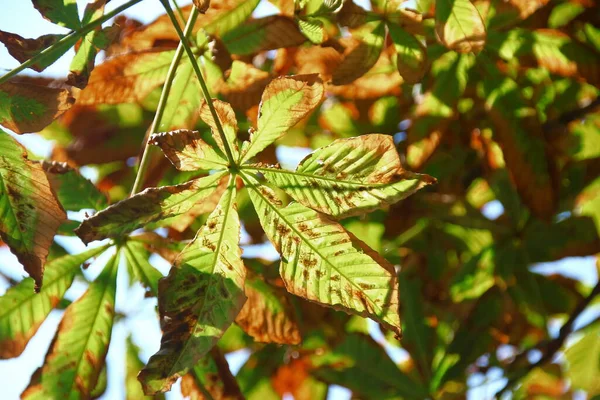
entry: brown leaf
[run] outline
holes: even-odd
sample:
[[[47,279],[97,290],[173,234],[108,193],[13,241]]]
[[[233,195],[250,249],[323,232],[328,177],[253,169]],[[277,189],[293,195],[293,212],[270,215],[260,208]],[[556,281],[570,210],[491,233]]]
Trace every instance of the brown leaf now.
[[[13,81],[0,84],[0,124],[13,131],[18,134],[34,132],[40,131],[72,106],[75,101],[68,90],[55,88],[27,83],[31,80],[24,80],[20,77],[18,82]]]
[[[155,134],[150,137],[149,143],[160,147],[167,157],[176,168],[182,171],[209,170],[226,167],[227,162],[222,154],[217,154],[213,148],[202,139],[199,132],[182,129],[165,133]]]
[[[0,40],[5,46],[11,56],[21,63],[25,62],[43,50],[51,46],[63,37],[63,35],[53,34],[44,35],[34,39],[24,38],[16,34],[0,30]],[[48,65],[38,62],[29,67],[38,72],[43,71]]]
[[[508,0],[508,3],[518,9],[520,18],[525,19],[542,7],[549,3],[549,0]]]
[[[298,46],[306,42],[306,37],[302,34],[297,25],[292,18],[281,15],[275,15],[248,21],[240,26],[236,29],[224,35],[222,39],[229,51],[233,54],[245,55],[257,53],[261,51]]]
[[[210,0],[193,0],[193,3],[194,5],[198,10],[201,14],[205,14],[208,9],[210,6]]]
[[[241,328],[258,342],[288,344],[294,345],[301,343],[301,337],[292,305],[286,295],[284,291],[278,288],[271,286],[258,277],[246,281],[245,293],[248,299],[244,306],[236,318],[236,322]]]
[[[249,109],[253,106],[259,104],[262,93],[267,85],[272,79],[269,73],[255,67],[251,64],[247,64],[237,60],[232,63],[231,71],[227,79],[216,84],[216,91],[224,96],[227,101],[236,109],[245,111]]]
[[[237,121],[233,109],[230,104],[214,99],[213,103],[216,113],[232,151],[234,156],[237,156],[239,152],[237,141],[237,134],[238,130]],[[205,100],[200,107],[200,118],[211,128],[212,136],[223,153],[226,154],[224,145],[209,107]]]

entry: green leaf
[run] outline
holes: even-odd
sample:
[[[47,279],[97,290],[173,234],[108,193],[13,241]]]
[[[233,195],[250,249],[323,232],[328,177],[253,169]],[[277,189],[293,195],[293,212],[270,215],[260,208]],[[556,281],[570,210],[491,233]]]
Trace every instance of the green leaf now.
[[[245,173],[242,175],[261,223],[269,239],[282,255],[280,273],[289,292],[315,302],[349,313],[371,318],[380,322],[400,336],[401,330],[398,306],[399,299],[396,273],[393,266],[362,242],[349,233],[339,224],[319,213],[298,203],[291,203],[284,208],[270,189],[258,183],[256,179]]]
[[[42,323],[63,297],[79,270],[79,266],[87,260],[104,251],[109,246],[104,246],[88,250],[83,253],[75,255],[66,255],[56,259],[47,264],[43,282],[43,286],[39,293],[34,292],[34,279],[26,278],[15,286],[8,289],[4,295],[0,297],[0,359],[16,357],[22,353],[28,342],[35,334]]]
[[[450,49],[462,53],[477,53],[483,48],[486,40],[486,32],[485,25],[476,7],[472,4],[470,0],[436,0],[435,16],[436,24],[435,30],[439,42]]]
[[[229,400],[240,400],[244,399],[236,380],[230,371],[228,363],[220,349],[215,347],[204,357],[182,378],[181,387],[182,395],[191,400],[202,400],[207,398]],[[211,397],[206,396],[207,392]]]
[[[212,5],[208,10],[206,16],[209,14],[214,12],[216,16],[212,16],[208,23],[201,25],[202,27],[207,33],[221,37],[248,19],[261,0],[227,0],[225,1],[220,1]],[[198,19],[202,22],[202,16]]]
[[[233,321],[246,301],[244,293],[245,268],[241,260],[241,252],[239,245],[240,224],[235,205],[235,179],[232,178],[228,187],[217,207],[209,217],[206,223],[198,232],[193,242],[188,245],[180,255],[168,276],[159,282],[159,310],[163,335],[159,352],[152,356],[139,377],[147,395],[168,390],[175,381],[189,371],[216,343]]]
[[[432,178],[426,175],[413,174],[403,170],[392,137],[388,135],[372,134],[354,138],[340,139],[325,147],[318,149],[308,156],[300,163],[295,172],[271,168],[256,168],[272,183],[282,189],[301,204],[337,218],[359,215],[396,202],[414,193],[423,187],[434,182]]]
[[[66,218],[66,214],[55,198],[47,178],[40,164],[34,163],[29,160],[25,149],[6,133],[0,130],[0,237],[10,248],[28,273],[35,281],[35,287],[38,291],[42,284],[45,263],[49,249],[58,228]]]
[[[257,53],[262,51],[282,48],[295,47],[304,43],[306,39],[297,25],[292,18],[281,15],[275,15],[248,21],[222,36],[223,43],[231,54],[242,55],[248,55]]]
[[[223,172],[205,177],[195,179],[179,185],[154,188],[148,188],[134,196],[110,206],[102,211],[87,219],[76,229],[76,233],[85,243],[106,238],[116,238],[152,222],[182,214],[188,211],[196,204],[203,201],[217,189],[221,180],[225,178]]]
[[[326,34],[324,29],[323,22],[316,18],[307,17],[305,20],[301,18],[297,19],[298,26],[303,34],[314,44],[321,44],[325,40]]]
[[[385,25],[381,22],[372,22],[364,25],[361,29],[354,32],[352,38],[353,40],[347,48],[346,47],[344,58],[338,66],[332,76],[332,83],[335,85],[342,85],[350,83],[367,73],[376,63],[380,56],[384,44],[385,34]]]
[[[115,312],[116,281],[119,259],[117,252],[108,262],[99,276],[90,286],[83,296],[67,308],[43,365],[39,382],[28,387],[22,395],[23,399],[45,399],[52,398],[75,399],[85,399],[90,397],[90,393],[95,387],[104,365],[110,341]]]
[[[78,211],[85,209],[101,210],[107,207],[108,203],[106,195],[99,190],[94,184],[85,178],[76,170],[70,167],[66,163],[50,162],[43,162],[42,166],[47,175],[53,190],[63,208],[70,211]]]
[[[254,352],[240,370],[236,377],[239,384],[245,397],[249,400],[279,399],[280,397],[274,389],[272,377],[276,372],[278,367],[283,364],[286,357],[287,350],[286,346],[267,345]]]
[[[295,125],[317,107],[324,95],[324,89],[321,81],[315,73],[310,75],[298,75],[287,77],[280,77],[273,80],[266,88],[262,95],[257,126],[257,130],[251,134],[250,143],[243,143],[241,163],[246,162],[276,140],[285,134],[287,130]]]
[[[226,140],[235,160],[239,158],[239,148],[237,140],[237,133],[238,129],[237,122],[233,109],[230,104],[224,102],[219,100],[213,100],[213,105],[224,132]],[[214,120],[208,104],[204,101],[201,106],[199,111],[200,117],[211,129],[212,136],[221,151],[221,154],[226,154],[225,146],[223,142],[215,120]]]
[[[164,395],[161,394],[153,396],[145,396],[140,383],[137,378],[139,371],[144,367],[144,363],[140,360],[139,355],[140,350],[133,342],[130,336],[128,336],[126,344],[126,359],[125,392],[126,400],[131,400],[150,399],[159,400],[164,399]]]
[[[144,246],[141,242],[130,240],[125,245],[123,249],[127,262],[128,272],[131,280],[139,281],[144,286],[149,289],[154,296],[158,296],[158,280],[164,276],[150,264],[149,259],[151,254]]]
[[[34,6],[42,15],[46,19],[55,24],[68,28],[72,30],[76,30],[81,27],[76,0],[31,0]]]
[[[29,81],[17,82],[7,82],[0,85],[0,124],[18,134],[25,133],[37,132],[41,130],[66,111],[73,105],[74,100],[67,89],[59,89],[28,83]]]
[[[583,336],[574,344],[565,350],[565,357],[568,365],[566,373],[575,388],[585,390],[589,396],[600,395],[600,384],[598,377],[600,374],[600,324],[596,323],[588,327],[582,331]]]
[[[580,160],[596,158],[600,157],[600,113],[597,113],[588,115],[583,119],[572,124],[571,133],[568,140],[569,144],[568,152],[573,160]]]
[[[427,71],[427,55],[425,47],[419,40],[409,33],[404,30],[398,25],[391,23],[387,25],[397,53],[397,67],[400,74],[406,83],[413,84],[420,82]]]
[[[313,356],[312,361],[317,368],[314,373],[318,378],[327,382],[344,386],[359,394],[361,398],[372,399],[383,399],[400,397],[411,399],[423,399],[429,397],[426,388],[414,381],[400,370],[379,345],[369,336],[354,333],[347,335],[338,346],[320,356]]]
[[[201,135],[198,131],[182,130],[177,130],[170,132],[155,134],[150,137],[149,143],[159,146],[162,149],[166,156],[176,168],[182,171],[210,170],[219,169],[223,169],[227,167],[227,162],[222,153],[217,153],[211,146],[201,139]]]

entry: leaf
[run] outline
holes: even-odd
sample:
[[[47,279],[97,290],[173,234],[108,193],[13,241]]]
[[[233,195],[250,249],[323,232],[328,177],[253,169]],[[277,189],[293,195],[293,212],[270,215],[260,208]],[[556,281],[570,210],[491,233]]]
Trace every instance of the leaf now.
[[[38,294],[34,292],[34,280],[27,278],[10,288],[6,292],[0,299],[0,360],[19,356],[23,351],[31,338],[35,335],[39,327],[49,314],[58,304],[70,286],[75,276],[79,271],[79,266],[87,260],[103,252],[109,246],[104,246],[91,249],[85,252],[75,255],[66,255],[56,259],[47,264],[42,287]]]
[[[76,30],[81,27],[76,0],[31,0],[34,6],[44,18],[55,24],[68,28],[72,30]]]
[[[280,77],[273,80],[266,88],[262,96],[259,111],[257,130],[251,134],[250,140],[242,149],[241,163],[246,162],[279,138],[284,135],[286,131],[308,115],[321,101],[324,95],[324,90],[321,81],[315,73],[311,75],[297,75],[290,77]]]
[[[344,58],[335,71],[332,76],[332,83],[335,85],[342,85],[350,83],[367,73],[376,63],[379,58],[384,43],[385,33],[385,25],[380,22],[372,22],[367,24],[362,28],[353,33],[352,40],[344,53]]]
[[[272,183],[282,189],[301,204],[337,218],[359,215],[396,202],[414,193],[423,187],[434,182],[432,178],[426,175],[413,174],[403,170],[392,137],[388,135],[370,134],[354,138],[339,139],[327,146],[316,150],[300,162],[295,172],[270,168],[257,168]]]
[[[235,113],[230,104],[217,100],[213,100],[213,104],[218,118],[224,132],[226,139],[235,159],[239,159],[239,151],[237,141],[237,134],[238,128]],[[212,114],[207,103],[203,101],[200,107],[200,117],[211,129],[212,136],[223,154],[225,154],[225,147],[218,130],[216,122],[213,118]]]
[[[181,387],[182,395],[191,400],[202,400],[207,398],[206,393],[208,393],[212,399],[229,400],[243,400],[244,398],[242,394],[235,378],[230,371],[228,363],[220,349],[215,347],[204,357],[182,378]]]
[[[300,332],[292,305],[287,297],[279,289],[269,285],[261,279],[257,278],[247,280],[245,293],[248,299],[236,319],[236,323],[257,342],[288,344],[295,345],[301,342]]]
[[[159,352],[152,356],[138,377],[144,388],[145,393],[150,394],[168,390],[179,377],[185,375],[216,343],[233,321],[246,301],[244,293],[245,268],[241,260],[241,251],[238,244],[240,231],[240,225],[235,205],[235,181],[232,179],[217,208],[211,213],[206,223],[198,232],[193,242],[188,245],[178,258],[168,276],[159,282],[159,310],[163,335]]]
[[[131,281],[138,281],[145,287],[156,297],[158,294],[158,281],[164,276],[150,264],[149,259],[151,253],[147,251],[143,244],[136,241],[128,240],[123,248],[123,252],[127,261],[128,272]]]
[[[193,3],[194,5],[198,10],[201,14],[205,14],[208,9],[210,6],[210,0],[193,0]]]
[[[101,210],[107,207],[108,203],[106,195],[99,190],[94,184],[85,178],[76,170],[70,167],[66,163],[50,162],[43,161],[41,166],[45,171],[52,188],[63,209],[71,211],[78,211],[85,209]]]
[[[59,89],[22,82],[13,82],[0,83],[0,124],[18,134],[40,131],[48,125],[55,119],[70,108],[75,103],[68,90],[64,89]]]
[[[199,132],[182,129],[165,133],[153,134],[150,138],[149,143],[160,147],[167,157],[175,167],[181,171],[189,171],[204,170],[223,169],[227,167],[227,161],[222,154],[218,153],[208,144],[202,140]]]
[[[306,19],[297,19],[298,26],[303,35],[310,40],[311,43],[315,44],[319,44],[323,43],[326,37],[326,33],[324,29],[323,22],[316,18],[307,17]]]
[[[214,192],[219,185],[220,180],[224,178],[223,173],[195,179],[180,185],[155,188],[148,188],[134,196],[113,205],[87,219],[74,232],[86,243],[96,240],[121,236],[149,223],[184,213],[191,209],[196,204],[204,200]]]
[[[39,383],[30,385],[22,395],[22,399],[43,399],[54,398],[81,399],[89,398],[91,392],[95,387],[103,367],[110,342],[115,311],[116,280],[119,261],[117,253],[108,262],[99,276],[90,286],[83,296],[67,308],[44,362]]]
[[[395,24],[388,24],[388,29],[397,53],[397,67],[400,74],[406,83],[413,84],[420,82],[427,71],[427,56],[425,48],[418,39]]]
[[[435,18],[436,22],[435,31],[439,42],[450,49],[462,53],[478,53],[484,47],[486,39],[486,32],[485,25],[476,7],[472,4],[470,0],[436,0]]]
[[[544,6],[550,1],[548,0],[509,0],[508,2],[519,10],[520,18],[525,19]]]
[[[566,349],[565,356],[567,363],[567,375],[575,388],[585,390],[589,396],[594,396],[600,394],[600,384],[597,378],[600,373],[600,324],[596,323],[583,330],[583,335],[577,342]]]
[[[35,39],[24,38],[16,34],[0,30],[0,42],[4,44],[9,54],[22,64],[37,55],[42,51],[54,44],[64,37],[64,35],[54,34],[43,35]],[[75,44],[76,40],[75,38],[70,45],[62,48],[58,51],[54,51],[38,60],[37,62],[29,67],[37,72],[41,72],[46,68],[57,60]]]
[[[139,371],[144,367],[144,363],[139,359],[139,349],[133,342],[130,335],[126,342],[126,354],[125,397],[126,400],[139,400],[144,398],[157,400],[162,399],[164,400],[164,395],[146,396],[144,394],[140,383],[137,378]]]
[[[305,42],[306,39],[292,18],[281,15],[273,15],[266,17],[248,21],[229,31],[221,37],[223,42],[230,54],[243,55],[255,54],[261,51],[298,46]]]
[[[381,347],[371,338],[365,335],[353,333],[347,335],[339,345],[321,356],[314,356],[312,360],[317,369],[313,372],[318,378],[327,382],[344,386],[368,399],[379,399],[399,397],[413,399],[422,399],[427,397],[427,390],[402,372],[387,355]]]
[[[95,68],[91,75],[87,86],[80,94],[77,100],[78,105],[112,104],[140,102],[153,90],[163,84],[169,67],[174,55],[174,51],[151,50],[143,52],[126,54],[109,59]]]
[[[199,95],[201,89],[189,58],[185,58],[178,67],[167,99],[167,103],[159,127],[159,131],[170,131],[174,129],[190,129],[194,127],[198,119],[198,110],[202,101]]]
[[[398,308],[399,299],[396,274],[394,268],[385,260],[359,240],[344,230],[342,226],[323,215],[298,203],[291,203],[284,208],[270,189],[260,184],[251,176],[243,174],[248,191],[266,235],[282,255],[280,273],[289,292],[315,302],[349,313],[371,318],[380,322],[401,337],[401,330]]]
[[[55,234],[59,226],[66,218],[66,214],[55,198],[47,178],[40,165],[29,160],[25,149],[6,133],[0,130],[0,238],[7,244],[28,273],[36,281],[35,290],[41,289],[45,262]]]
[[[268,72],[258,69],[251,64],[247,64],[238,60],[234,60],[232,64],[229,76],[226,81],[219,82],[216,90],[223,95],[234,108],[245,111],[259,103],[263,91],[267,85],[271,81],[271,77]]]

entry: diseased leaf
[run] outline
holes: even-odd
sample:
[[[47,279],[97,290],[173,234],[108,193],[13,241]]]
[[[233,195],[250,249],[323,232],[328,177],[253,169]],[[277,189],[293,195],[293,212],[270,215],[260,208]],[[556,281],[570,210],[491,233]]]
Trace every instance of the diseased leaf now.
[[[0,360],[19,356],[23,351],[31,338],[35,335],[39,327],[49,314],[58,304],[71,284],[75,276],[79,271],[79,266],[87,260],[103,252],[108,246],[104,246],[88,250],[83,253],[75,255],[68,255],[55,259],[47,264],[44,276],[42,289],[38,293],[34,292],[34,279],[27,278],[16,285],[8,289],[6,293],[0,297]]]
[[[213,100],[213,104],[218,118],[224,131],[226,139],[235,159],[239,159],[239,150],[237,140],[237,134],[238,128],[235,113],[230,104],[217,100]],[[220,150],[225,154],[225,148],[217,127],[216,121],[214,120],[207,103],[204,101],[200,107],[200,117],[211,129],[212,135]]]
[[[385,33],[385,25],[381,22],[372,22],[367,24],[362,28],[353,33],[352,40],[344,52],[344,58],[335,71],[332,76],[332,83],[335,85],[342,85],[350,83],[367,73],[376,63],[379,58],[384,43]]]
[[[22,395],[22,399],[44,399],[53,398],[82,399],[89,398],[91,392],[95,387],[103,367],[110,342],[115,311],[116,280],[119,261],[117,253],[108,262],[99,276],[90,286],[83,296],[67,308],[44,362],[41,372],[40,382],[29,386]]]
[[[182,129],[165,133],[153,134],[150,138],[150,143],[160,147],[167,157],[176,168],[182,171],[211,170],[216,169],[224,169],[227,165],[227,161],[222,153],[218,153],[208,144],[202,140],[199,132]]]
[[[80,94],[77,100],[77,105],[113,104],[139,102],[145,98],[151,91],[163,83],[175,51],[150,50],[142,52],[126,54],[111,58],[95,68],[91,75],[87,86]]]
[[[421,42],[413,36],[395,24],[388,24],[388,28],[397,53],[397,66],[400,74],[406,83],[413,84],[420,82],[427,71],[426,65],[427,63],[427,57],[425,48]]]
[[[147,395],[168,390],[178,377],[185,375],[201,358],[205,356],[232,323],[246,301],[244,293],[245,268],[241,260],[241,251],[238,244],[240,231],[240,226],[235,204],[235,183],[232,179],[218,206],[208,218],[207,222],[198,232],[193,242],[188,245],[177,259],[168,276],[159,282],[159,310],[163,335],[159,352],[152,356],[139,377]]]
[[[266,50],[299,46],[307,40],[291,17],[280,15],[274,15],[249,21],[228,32],[222,36],[223,43],[231,54],[244,55],[254,54]]]
[[[427,397],[427,389],[402,372],[373,339],[365,335],[353,333],[347,335],[339,345],[321,356],[314,356],[312,360],[317,369],[313,372],[318,378],[326,382],[338,384],[346,387],[368,399],[377,399],[401,397],[411,399],[422,399]]]
[[[48,125],[55,119],[70,108],[75,103],[68,90],[47,87],[24,82],[7,82],[0,85],[0,124],[16,133],[20,134],[40,131]]]
[[[51,186],[61,205],[65,210],[74,211],[78,211],[85,209],[101,210],[107,207],[108,203],[106,195],[99,190],[94,184],[79,174],[78,171],[70,167],[66,163],[50,162],[43,161],[42,167],[46,173]]]
[[[197,363],[182,379],[181,385],[182,395],[191,400],[201,400],[206,399],[206,392],[210,395],[212,399],[227,400],[243,400],[244,398],[242,394],[235,378],[230,371],[228,363],[220,349],[215,346],[210,352]]]
[[[35,280],[35,290],[41,289],[45,261],[59,225],[67,218],[65,212],[55,198],[47,178],[40,164],[34,163],[29,160],[25,149],[6,133],[0,130],[0,238],[6,243],[30,276]]]
[[[247,280],[245,293],[248,299],[236,319],[236,323],[247,333],[259,342],[287,344],[295,345],[301,343],[301,338],[294,311],[291,304],[286,296],[278,288],[271,286],[258,277]]]
[[[243,178],[249,191],[250,196],[268,238],[282,255],[280,273],[289,292],[330,307],[346,312],[372,318],[401,336],[401,330],[398,307],[399,300],[396,273],[392,265],[355,237],[344,230],[342,226],[321,214],[298,203],[291,203],[284,208],[270,189],[262,185],[249,175],[243,174]]]
[[[38,54],[43,50],[54,44],[64,37],[64,35],[56,34],[51,34],[43,35],[35,39],[24,38],[16,34],[0,30],[0,42],[4,44],[9,54],[22,64]],[[75,44],[75,40],[73,40],[70,46],[66,46],[59,51],[54,51],[50,54],[42,58],[32,65],[30,68],[38,72],[41,72],[68,51],[71,46]]]
[[[34,7],[40,12],[43,17],[53,23],[76,31],[81,25],[76,0],[32,0]]]
[[[262,96],[259,111],[257,130],[251,134],[250,143],[245,143],[242,149],[241,163],[245,162],[263,150],[270,144],[285,134],[285,132],[309,114],[321,101],[324,95],[323,85],[317,75],[297,75],[290,77],[280,77],[272,81],[266,88]]]
[[[301,161],[295,172],[271,168],[257,168],[272,183],[285,191],[297,201],[306,206],[337,218],[363,214],[385,205],[392,204],[414,193],[423,187],[434,182],[433,178],[426,175],[413,174],[403,170],[392,137],[388,135],[370,134],[354,138],[340,139],[325,147],[318,149]]]
[[[151,253],[147,251],[143,244],[136,241],[128,240],[122,250],[126,258],[129,276],[132,282],[137,281],[139,282],[151,292],[154,296],[158,296],[158,280],[164,276],[150,264],[149,259]]]
[[[85,220],[74,232],[86,243],[111,237],[116,238],[152,222],[184,213],[191,209],[196,204],[203,201],[216,190],[224,176],[220,173],[201,178],[195,179],[180,185],[155,188],[149,188],[134,196],[113,205]]]
[[[436,22],[435,31],[439,42],[450,49],[462,53],[478,53],[484,47],[486,39],[486,32],[485,25],[476,7],[472,4],[470,0],[436,0],[435,18]]]
[[[575,343],[566,349],[565,356],[568,365],[567,374],[571,381],[572,385],[576,388],[585,390],[589,396],[594,396],[600,394],[600,383],[597,379],[600,373],[600,324],[596,323],[587,328],[582,332],[583,336]]]

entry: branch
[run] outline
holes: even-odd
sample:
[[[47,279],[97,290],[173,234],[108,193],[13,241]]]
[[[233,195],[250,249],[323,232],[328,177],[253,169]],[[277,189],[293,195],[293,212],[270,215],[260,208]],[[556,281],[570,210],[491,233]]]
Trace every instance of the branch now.
[[[532,370],[545,364],[553,358],[557,351],[561,348],[568,337],[573,331],[574,322],[587,307],[596,296],[600,294],[600,280],[588,296],[578,303],[565,324],[561,328],[557,337],[549,341],[541,343],[538,348],[543,354],[541,358],[537,362],[519,370],[510,378],[506,384],[500,391],[496,393],[496,398],[500,398],[503,394],[509,390]],[[516,365],[525,358],[530,349],[518,355],[511,365]]]
[[[542,127],[545,134],[550,136],[560,134],[569,123],[583,117],[589,113],[593,112],[597,107],[600,107],[600,96],[595,99],[589,104],[581,108],[576,109],[568,111],[564,113],[557,118],[551,121],[546,122]]]
[[[59,50],[66,46],[70,47],[81,37],[93,30],[100,25],[115,16],[121,12],[138,3],[143,0],[131,0],[126,3],[116,8],[112,11],[95,20],[81,28],[71,32],[55,43],[51,46],[45,49],[20,65],[7,73],[0,78],[0,84],[4,83],[25,69],[33,65],[43,58],[54,52]]]

